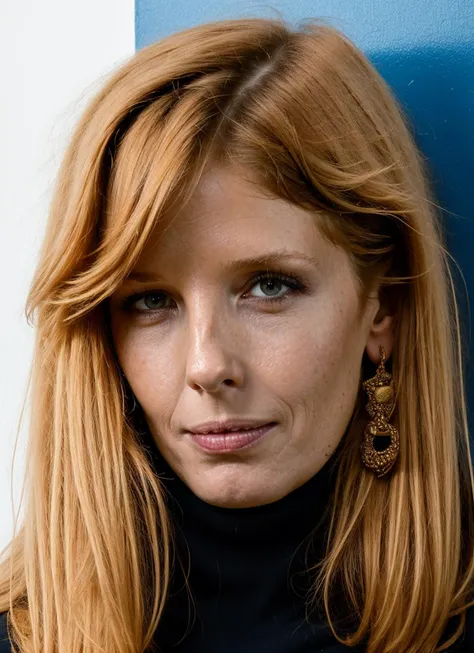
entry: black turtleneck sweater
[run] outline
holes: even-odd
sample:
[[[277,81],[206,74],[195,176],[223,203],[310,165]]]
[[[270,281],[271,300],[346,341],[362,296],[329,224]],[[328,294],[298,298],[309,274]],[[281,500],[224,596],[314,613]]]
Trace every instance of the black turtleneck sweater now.
[[[177,556],[171,593],[156,635],[156,642],[162,652],[205,653],[339,653],[343,651],[365,650],[345,647],[334,638],[328,625],[311,609],[306,619],[305,597],[310,585],[310,576],[307,572],[308,565],[320,559],[326,531],[329,499],[335,483],[334,459],[329,460],[319,472],[303,485],[276,502],[259,507],[230,509],[213,506],[201,500],[181,481],[161,457],[157,464],[168,495],[168,503],[174,523]],[[188,591],[185,584],[184,573],[188,574]]]

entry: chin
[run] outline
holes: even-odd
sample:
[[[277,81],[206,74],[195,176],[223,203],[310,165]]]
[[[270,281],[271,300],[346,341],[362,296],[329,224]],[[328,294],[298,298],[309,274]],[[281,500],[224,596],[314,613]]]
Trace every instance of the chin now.
[[[224,508],[244,508],[255,507],[273,502],[284,496],[272,491],[257,472],[250,472],[252,478],[248,478],[248,474],[241,474],[221,469],[218,474],[216,470],[201,473],[197,478],[186,479],[186,484],[200,499],[211,505]]]
[[[231,509],[248,508],[256,507],[272,501],[253,495],[230,496],[226,494],[217,495],[213,492],[209,492],[204,494],[199,494],[195,492],[202,500],[211,505],[218,507]]]

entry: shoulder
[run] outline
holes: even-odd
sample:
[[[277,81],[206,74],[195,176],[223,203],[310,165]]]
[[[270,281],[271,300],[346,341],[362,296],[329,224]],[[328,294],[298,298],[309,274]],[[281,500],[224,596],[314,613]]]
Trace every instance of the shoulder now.
[[[0,653],[11,653],[12,649],[10,641],[8,636],[7,621],[7,616],[8,612],[0,613]]]

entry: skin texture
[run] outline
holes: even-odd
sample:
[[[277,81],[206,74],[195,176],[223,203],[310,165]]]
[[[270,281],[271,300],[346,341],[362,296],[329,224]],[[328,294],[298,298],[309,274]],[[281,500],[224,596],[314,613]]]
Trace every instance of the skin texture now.
[[[322,238],[314,215],[279,199],[264,198],[244,179],[244,170],[231,166],[208,168],[189,202],[164,229],[159,227],[131,273],[147,273],[148,281],[127,279],[109,300],[112,335],[118,358],[163,457],[196,495],[210,504],[226,507],[249,507],[274,502],[306,482],[328,461],[342,437],[355,407],[364,350],[375,364],[380,361],[379,346],[383,345],[389,359],[392,348],[392,316],[383,314],[376,287],[361,317],[359,313],[358,284],[347,253]],[[229,417],[245,417],[279,422],[266,436],[247,448],[224,454],[206,453],[182,430],[204,422]],[[225,272],[224,263],[282,249],[296,251],[316,258],[317,264],[290,260]],[[283,279],[253,281],[255,274],[267,270],[296,277],[307,287],[299,292],[290,288]],[[137,293],[147,293],[130,305],[124,308],[124,300]],[[283,302],[273,302],[272,297],[284,297]]]

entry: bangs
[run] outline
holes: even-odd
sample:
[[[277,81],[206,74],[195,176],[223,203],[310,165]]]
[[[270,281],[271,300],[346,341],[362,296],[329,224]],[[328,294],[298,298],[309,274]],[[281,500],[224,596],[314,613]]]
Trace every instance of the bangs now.
[[[71,322],[91,311],[112,294],[132,269],[152,234],[162,224],[165,230],[170,223],[169,219],[188,201],[200,178],[207,159],[201,136],[217,112],[212,110],[213,101],[206,89],[198,85],[187,89],[187,94],[178,101],[174,93],[155,100],[140,112],[131,125],[124,130],[122,124],[111,139],[102,162],[103,179],[106,179],[103,208],[97,220],[97,245],[88,256],[89,262],[82,271],[66,281],[55,303],[67,308],[66,322]]]

